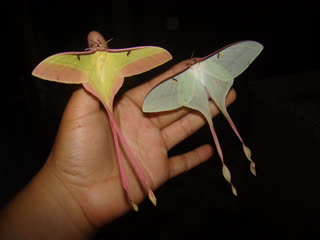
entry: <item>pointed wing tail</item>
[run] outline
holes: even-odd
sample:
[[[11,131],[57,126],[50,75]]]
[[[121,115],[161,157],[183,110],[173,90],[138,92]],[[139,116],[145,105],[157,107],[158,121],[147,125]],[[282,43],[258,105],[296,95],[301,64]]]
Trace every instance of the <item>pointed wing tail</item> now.
[[[147,179],[140,165],[141,165],[136,158],[123,135],[121,130],[118,126],[116,122],[112,113],[107,108],[108,112],[108,115],[111,126],[113,137],[114,135],[114,141],[119,168],[121,180],[123,187],[125,190],[127,194],[128,199],[132,205],[134,210],[138,212],[138,207],[131,196],[130,193],[128,186],[128,182],[124,168],[122,155],[119,143],[119,139],[122,144],[125,151],[128,155],[130,162],[135,170],[139,180],[142,185],[145,189],[146,193],[147,193],[150,200],[155,206],[156,204],[156,198],[153,192],[148,184]]]
[[[182,105],[198,111],[204,116],[208,123],[216,146],[217,151],[222,163],[222,171],[223,175],[226,180],[231,186],[233,194],[237,195],[236,189],[231,181],[231,174],[228,168],[224,162],[224,159],[221,147],[215,130],[213,124],[209,107],[208,95],[205,89],[202,84],[198,79],[194,78],[193,69],[189,69],[189,70],[177,76],[178,80],[178,91],[179,101]]]

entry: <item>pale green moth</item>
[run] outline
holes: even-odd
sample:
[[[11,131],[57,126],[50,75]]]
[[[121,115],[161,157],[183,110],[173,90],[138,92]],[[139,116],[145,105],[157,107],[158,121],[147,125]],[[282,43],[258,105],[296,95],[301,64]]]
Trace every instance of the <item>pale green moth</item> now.
[[[214,128],[210,113],[208,99],[212,100],[226,118],[237,136],[242,143],[244,152],[250,163],[250,169],[252,174],[256,175],[255,164],[251,158],[251,151],[244,143],[241,137],[227,111],[225,103],[226,96],[232,85],[235,77],[241,74],[261,52],[263,47],[260,43],[253,41],[241,41],[227,46],[199,60],[190,60],[190,67],[183,72],[163,82],[151,90],[146,97],[144,101],[143,108],[143,112],[157,112],[173,110],[184,106],[199,111],[206,119],[209,125],[218,153],[222,162],[222,170],[224,178],[231,184],[233,195],[237,195],[237,191],[231,182],[231,174],[224,162],[222,151]]]

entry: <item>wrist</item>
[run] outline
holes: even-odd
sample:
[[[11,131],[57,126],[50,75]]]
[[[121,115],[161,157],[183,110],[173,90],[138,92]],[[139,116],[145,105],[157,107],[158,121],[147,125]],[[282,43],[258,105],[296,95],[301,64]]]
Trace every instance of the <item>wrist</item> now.
[[[94,233],[94,229],[86,217],[80,206],[75,200],[64,186],[54,174],[50,167],[46,164],[25,188],[15,198],[2,212],[0,219],[0,238],[5,239],[87,239]]]

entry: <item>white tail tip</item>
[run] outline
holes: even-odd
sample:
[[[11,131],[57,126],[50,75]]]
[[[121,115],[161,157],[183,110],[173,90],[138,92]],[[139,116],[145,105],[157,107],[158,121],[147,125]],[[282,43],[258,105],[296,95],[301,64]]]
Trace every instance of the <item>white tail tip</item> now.
[[[153,192],[150,190],[148,194],[148,196],[150,200],[153,204],[155,207],[157,204],[157,200]]]
[[[256,176],[256,171],[255,164],[256,163],[252,162],[250,164],[250,170],[253,175]]]
[[[138,205],[133,201],[131,199],[130,203],[131,202],[132,207],[134,211],[139,211]]]
[[[250,162],[250,170],[253,175],[256,176],[256,170],[254,161],[251,158],[251,151],[247,146],[243,144],[242,147],[243,145],[243,149],[245,154],[247,158]]]
[[[235,187],[231,184],[232,192],[236,197],[237,195],[237,191]]]

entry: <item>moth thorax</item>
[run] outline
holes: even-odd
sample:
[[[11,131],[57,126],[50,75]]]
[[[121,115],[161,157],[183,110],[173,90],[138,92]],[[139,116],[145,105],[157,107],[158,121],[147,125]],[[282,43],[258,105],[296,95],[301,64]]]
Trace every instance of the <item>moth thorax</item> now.
[[[203,86],[205,86],[204,80],[203,77],[203,71],[201,62],[197,62],[197,63],[191,66],[192,74],[194,78],[200,80]]]

